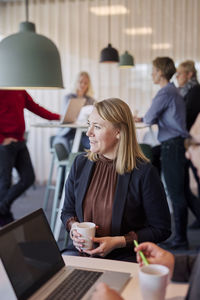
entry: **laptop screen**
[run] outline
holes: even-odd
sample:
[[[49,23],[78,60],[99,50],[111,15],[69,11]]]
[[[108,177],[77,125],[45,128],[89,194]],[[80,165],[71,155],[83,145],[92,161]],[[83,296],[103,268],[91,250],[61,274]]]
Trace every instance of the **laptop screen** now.
[[[5,227],[0,230],[0,255],[5,269],[15,292],[18,299],[26,299],[38,289],[42,285],[55,274],[65,265],[46,218],[42,209],[39,209],[31,214]]]

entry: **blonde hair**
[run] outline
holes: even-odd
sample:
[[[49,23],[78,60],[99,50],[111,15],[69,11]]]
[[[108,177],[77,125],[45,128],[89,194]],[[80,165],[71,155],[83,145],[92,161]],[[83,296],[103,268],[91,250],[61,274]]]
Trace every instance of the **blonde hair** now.
[[[145,161],[149,161],[144,155],[141,150],[138,144],[136,136],[136,132],[134,123],[133,116],[129,107],[125,102],[117,98],[110,98],[104,100],[100,102],[95,103],[94,106],[97,110],[97,111],[101,118],[108,121],[112,123],[114,127],[119,128],[120,132],[120,136],[118,148],[117,152],[116,165],[116,169],[117,173],[122,174],[126,172],[131,172],[135,167],[138,159]],[[89,149],[87,156],[90,160],[94,161],[98,161],[98,154],[92,153]]]
[[[183,62],[178,66],[184,68],[185,72],[190,73],[188,72],[192,72],[193,73],[192,77],[195,78],[197,78],[197,71],[195,67],[195,62],[191,60],[187,60]]]
[[[88,78],[88,88],[85,95],[89,97],[93,97],[93,91],[90,75],[85,71],[81,71],[77,76],[75,84],[73,91],[76,93],[77,93],[77,90],[79,83],[81,77],[84,76]]]

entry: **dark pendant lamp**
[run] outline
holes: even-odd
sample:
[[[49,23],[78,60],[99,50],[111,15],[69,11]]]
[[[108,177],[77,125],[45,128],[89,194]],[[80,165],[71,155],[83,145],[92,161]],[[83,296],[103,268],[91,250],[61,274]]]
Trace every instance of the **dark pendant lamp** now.
[[[111,43],[108,43],[108,46],[105,48],[101,50],[100,57],[100,63],[115,63],[119,62],[119,56],[118,51],[114,48],[112,47]],[[111,10],[108,17],[109,27],[109,40],[110,42],[111,30],[111,21],[110,23],[111,15]],[[109,10],[110,8],[110,0],[109,1]]]
[[[39,89],[44,88],[48,89],[63,88],[63,85],[60,56],[58,50],[54,43],[49,39],[42,35],[36,33],[34,24],[28,21],[28,0],[25,0],[26,6],[26,22],[20,23],[20,29],[18,33],[8,36],[0,42],[0,88],[11,89],[27,89],[35,88]]]
[[[125,51],[124,54],[123,54],[120,56],[119,67],[123,69],[124,68],[132,68],[134,65],[134,60],[133,56],[128,53],[128,51]]]

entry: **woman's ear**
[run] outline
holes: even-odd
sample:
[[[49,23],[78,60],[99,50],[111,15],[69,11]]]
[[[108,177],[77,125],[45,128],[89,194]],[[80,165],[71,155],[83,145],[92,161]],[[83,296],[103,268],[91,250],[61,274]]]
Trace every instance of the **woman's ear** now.
[[[120,137],[120,132],[119,130],[116,136],[117,139],[121,138]]]

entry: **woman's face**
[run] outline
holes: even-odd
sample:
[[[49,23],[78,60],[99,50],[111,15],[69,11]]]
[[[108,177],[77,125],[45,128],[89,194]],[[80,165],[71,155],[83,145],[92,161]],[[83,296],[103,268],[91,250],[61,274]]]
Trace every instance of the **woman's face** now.
[[[119,140],[120,130],[114,127],[112,123],[106,120],[102,119],[98,113],[96,108],[94,108],[88,119],[88,124],[89,126],[87,132],[87,136],[89,137],[90,145],[90,150],[91,152],[100,154],[110,159],[114,159],[116,157],[116,153],[118,146]]]
[[[78,83],[77,89],[79,93],[82,93],[80,94],[85,95],[88,89],[89,85],[89,80],[87,76],[83,75],[81,76],[80,77]]]
[[[159,84],[162,77],[162,73],[161,70],[160,70],[154,66],[152,68],[152,79],[154,83],[155,84]]]
[[[178,67],[176,75],[177,80],[179,87],[183,87],[187,82],[190,79],[188,75],[188,71],[187,73],[184,68],[180,66],[181,67]]]

